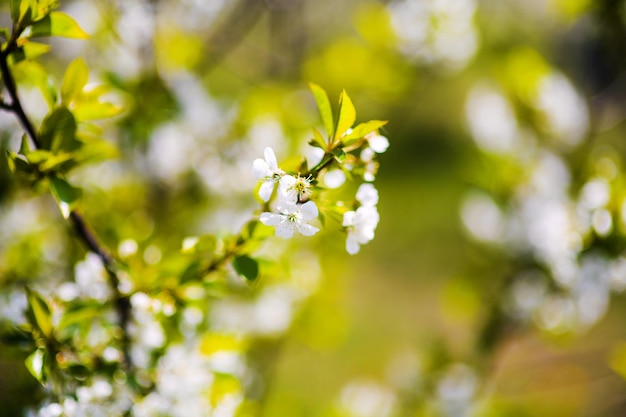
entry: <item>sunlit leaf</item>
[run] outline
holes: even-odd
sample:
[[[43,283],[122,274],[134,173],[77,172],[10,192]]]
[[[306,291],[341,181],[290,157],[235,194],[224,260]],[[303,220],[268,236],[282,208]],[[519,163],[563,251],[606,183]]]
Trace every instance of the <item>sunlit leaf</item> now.
[[[73,205],[80,197],[81,193],[79,189],[72,186],[65,180],[57,177],[52,176],[50,179],[50,187],[53,194],[57,199],[58,201],[66,204],[69,206]]]
[[[117,105],[111,103],[105,102],[91,101],[93,102],[81,102],[73,111],[77,120],[82,121],[89,121],[109,118],[120,114],[123,110],[123,108]]]
[[[16,80],[19,84],[28,84],[37,87],[41,92],[49,107],[49,108],[53,108],[56,104],[57,97],[56,90],[50,81],[47,71],[38,63],[32,60],[23,60],[13,67]]]
[[[31,38],[50,36],[55,36],[78,39],[85,39],[89,37],[87,33],[83,31],[73,18],[62,12],[51,12],[51,13],[35,23],[31,27]]]
[[[317,147],[322,149],[326,149],[326,146],[325,141],[323,137],[319,131],[315,128],[313,128],[314,138],[308,143],[312,146]]]
[[[89,75],[89,71],[85,61],[81,58],[75,58],[68,66],[64,76],[61,91],[62,102],[67,105],[73,100],[79,97],[88,80]]]
[[[50,51],[51,47],[50,45],[40,43],[36,42],[26,42],[22,47],[25,57],[29,59],[33,59],[38,57]]]
[[[46,116],[42,124],[40,135],[40,140],[42,148],[54,151],[64,150],[71,151],[78,148],[81,144],[75,139],[76,129],[76,122],[71,111],[64,107],[58,107]]]
[[[319,86],[313,83],[309,83],[310,88],[314,96],[319,110],[321,115],[322,121],[329,137],[333,134],[334,128],[334,123],[331,105],[326,91]]]
[[[45,358],[46,352],[42,349],[38,349],[30,355],[25,359],[25,365],[28,370],[41,384],[45,384],[46,380],[45,365]]]
[[[28,138],[26,134],[23,134],[22,136],[19,153],[22,155],[26,155],[27,154],[30,152],[30,147]]]
[[[259,271],[258,262],[246,255],[241,255],[236,257],[233,261],[233,266],[236,272],[244,277],[251,282],[257,279]]]
[[[28,309],[31,316],[32,323],[36,328],[40,330],[44,337],[51,339],[53,334],[52,317],[50,308],[47,302],[43,298],[43,297],[33,290],[28,288],[26,288],[28,304]]]
[[[359,139],[365,136],[370,133],[375,131],[387,124],[387,121],[373,120],[363,123],[362,123],[353,128],[352,132],[346,135],[342,139],[343,145],[349,145],[355,142]]]
[[[339,115],[337,124],[337,128],[334,135],[334,139],[339,139],[354,123],[356,119],[356,112],[353,104],[351,100],[345,91],[343,91],[340,97],[340,104]]]

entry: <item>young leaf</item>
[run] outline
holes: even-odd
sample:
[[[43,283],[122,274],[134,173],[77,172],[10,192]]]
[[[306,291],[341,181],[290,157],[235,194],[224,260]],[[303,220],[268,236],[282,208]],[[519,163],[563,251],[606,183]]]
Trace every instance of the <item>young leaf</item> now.
[[[50,45],[40,43],[36,42],[32,42],[28,41],[22,47],[25,58],[32,59],[36,58],[50,51],[51,47]]]
[[[31,38],[51,36],[55,36],[78,39],[85,39],[90,36],[82,30],[72,17],[62,12],[52,12],[40,20],[34,23],[31,27]]]
[[[22,1],[23,0],[10,0],[10,4],[11,16],[12,20],[16,23],[19,21],[20,15],[20,8]]]
[[[254,281],[258,276],[259,271],[258,266],[258,262],[246,255],[241,255],[236,257],[233,261],[233,266],[236,272],[241,275],[245,277],[250,282]]]
[[[34,326],[40,330],[44,337],[51,339],[53,334],[53,330],[51,312],[50,308],[46,301],[36,292],[28,288],[26,288],[28,303],[28,310]]]
[[[69,219],[74,203],[81,197],[81,190],[73,187],[63,179],[52,176],[50,178],[50,189],[55,198],[58,202],[60,211],[64,218]]]
[[[313,94],[317,104],[319,110],[321,115],[322,121],[329,137],[330,138],[334,131],[334,123],[331,105],[326,91],[319,86],[313,83],[309,83],[310,88]]]
[[[333,138],[336,140],[340,138],[354,123],[356,119],[356,112],[353,104],[351,100],[347,94],[344,89],[340,97],[340,104],[339,115],[337,124],[337,128]]]
[[[364,123],[361,123],[355,127],[350,134],[348,134],[342,138],[343,145],[349,145],[355,142],[359,139],[376,130],[387,124],[387,121],[372,120]]]
[[[42,349],[38,349],[30,355],[25,359],[25,365],[28,370],[41,384],[45,384],[46,380],[46,376],[44,371],[45,357],[45,351]]]
[[[68,105],[73,100],[79,97],[88,80],[89,74],[88,68],[84,60],[79,57],[72,61],[68,66],[63,79],[61,90],[62,103]]]
[[[321,134],[316,128],[313,128],[314,138],[308,143],[312,146],[320,148],[325,150],[326,149],[326,145],[322,135]]]
[[[81,145],[75,138],[76,130],[76,122],[71,111],[64,107],[60,107],[55,109],[47,115],[42,124],[40,135],[40,140],[42,148],[54,151],[64,150],[69,151],[75,150]]]
[[[22,136],[21,143],[20,147],[19,154],[23,155],[27,155],[30,151],[30,147],[28,138],[26,134],[25,134],[23,135]]]

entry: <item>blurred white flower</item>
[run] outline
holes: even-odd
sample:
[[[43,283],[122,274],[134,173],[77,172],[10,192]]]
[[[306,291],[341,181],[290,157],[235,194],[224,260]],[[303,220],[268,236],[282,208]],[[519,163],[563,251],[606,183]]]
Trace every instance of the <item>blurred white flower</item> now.
[[[377,153],[383,153],[387,150],[389,146],[389,142],[387,138],[374,132],[371,132],[364,137],[368,140],[370,149]]]
[[[343,219],[343,226],[346,228],[348,235],[346,242],[346,249],[348,253],[352,255],[358,253],[360,249],[360,245],[365,244],[372,240],[375,235],[375,230],[379,221],[379,215],[375,206],[363,206],[354,211],[345,212]]]
[[[253,163],[253,172],[256,178],[264,181],[259,190],[259,195],[263,201],[268,202],[274,189],[274,184],[279,181],[281,177],[286,173],[278,167],[276,157],[273,150],[269,147],[264,150],[264,159],[255,159]]]
[[[345,173],[340,169],[333,169],[328,171],[323,175],[322,179],[325,187],[330,189],[334,189],[338,188],[345,183],[346,179]]]
[[[362,206],[367,206],[371,207],[375,206],[378,202],[379,198],[378,192],[374,185],[369,183],[363,183],[359,188],[356,194],[356,199],[360,202]]]
[[[277,207],[279,213],[275,213],[265,212],[261,214],[260,221],[267,226],[274,226],[276,229],[276,235],[286,239],[292,237],[295,231],[305,236],[311,236],[318,232],[320,229],[307,223],[318,217],[318,209],[314,202],[309,201],[301,205],[286,201],[281,201]]]

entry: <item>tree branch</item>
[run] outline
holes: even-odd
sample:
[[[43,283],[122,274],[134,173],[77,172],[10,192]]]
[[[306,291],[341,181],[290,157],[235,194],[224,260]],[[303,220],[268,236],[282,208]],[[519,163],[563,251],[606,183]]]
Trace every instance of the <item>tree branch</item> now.
[[[108,275],[108,283],[114,295],[115,308],[118,316],[118,324],[122,330],[123,340],[124,367],[131,372],[133,367],[129,352],[130,348],[130,337],[128,333],[128,328],[131,317],[131,306],[128,297],[121,294],[119,287],[120,282],[114,259],[107,250],[103,247],[87,224],[84,218],[73,209],[70,213],[69,218],[74,230],[87,249],[99,257]],[[41,149],[41,142],[33,125],[24,110],[18,97],[16,84],[8,65],[8,56],[15,46],[12,41],[0,53],[0,72],[5,87],[12,103],[1,102],[0,108],[14,113],[36,149]]]

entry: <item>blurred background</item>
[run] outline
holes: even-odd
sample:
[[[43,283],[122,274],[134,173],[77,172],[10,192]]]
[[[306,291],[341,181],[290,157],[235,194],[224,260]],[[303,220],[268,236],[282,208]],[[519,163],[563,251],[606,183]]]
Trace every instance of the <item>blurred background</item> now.
[[[236,231],[256,208],[251,163],[270,145],[281,161],[292,155],[307,155],[312,126],[322,125],[307,83],[322,85],[334,102],[344,88],[355,103],[358,121],[389,120],[382,132],[391,141],[376,178],[381,219],[375,239],[355,256],[346,255],[343,237],[334,232],[283,247],[294,262],[276,277],[269,266],[256,286],[238,289],[242,302],[218,298],[210,307],[209,328],[231,327],[251,334],[244,359],[256,377],[243,390],[251,405],[239,415],[282,416],[622,416],[626,414],[626,298],[626,178],[624,169],[626,101],[626,2],[619,0],[410,0],[379,1],[241,0],[62,1],[62,6],[92,37],[86,41],[51,39],[52,52],[38,60],[58,83],[69,60],[82,55],[90,67],[90,81],[111,84],[111,96],[125,111],[102,125],[108,139],[119,148],[118,158],[73,172],[71,180],[83,188],[82,210],[107,245],[139,266],[144,284],[158,279],[153,268],[188,235]],[[0,160],[0,316],[4,328],[20,322],[25,303],[20,285],[39,285],[42,291],[80,274],[74,266],[84,258],[47,195],[37,196],[11,177],[5,160]],[[40,399],[36,382],[22,366],[27,353],[7,343],[0,346],[0,409],[17,416]],[[21,92],[28,113],[39,122],[48,111],[37,85],[26,77]],[[2,147],[17,151],[22,131],[9,114],[0,118]],[[256,306],[257,325],[242,324],[232,315],[243,302]]]

